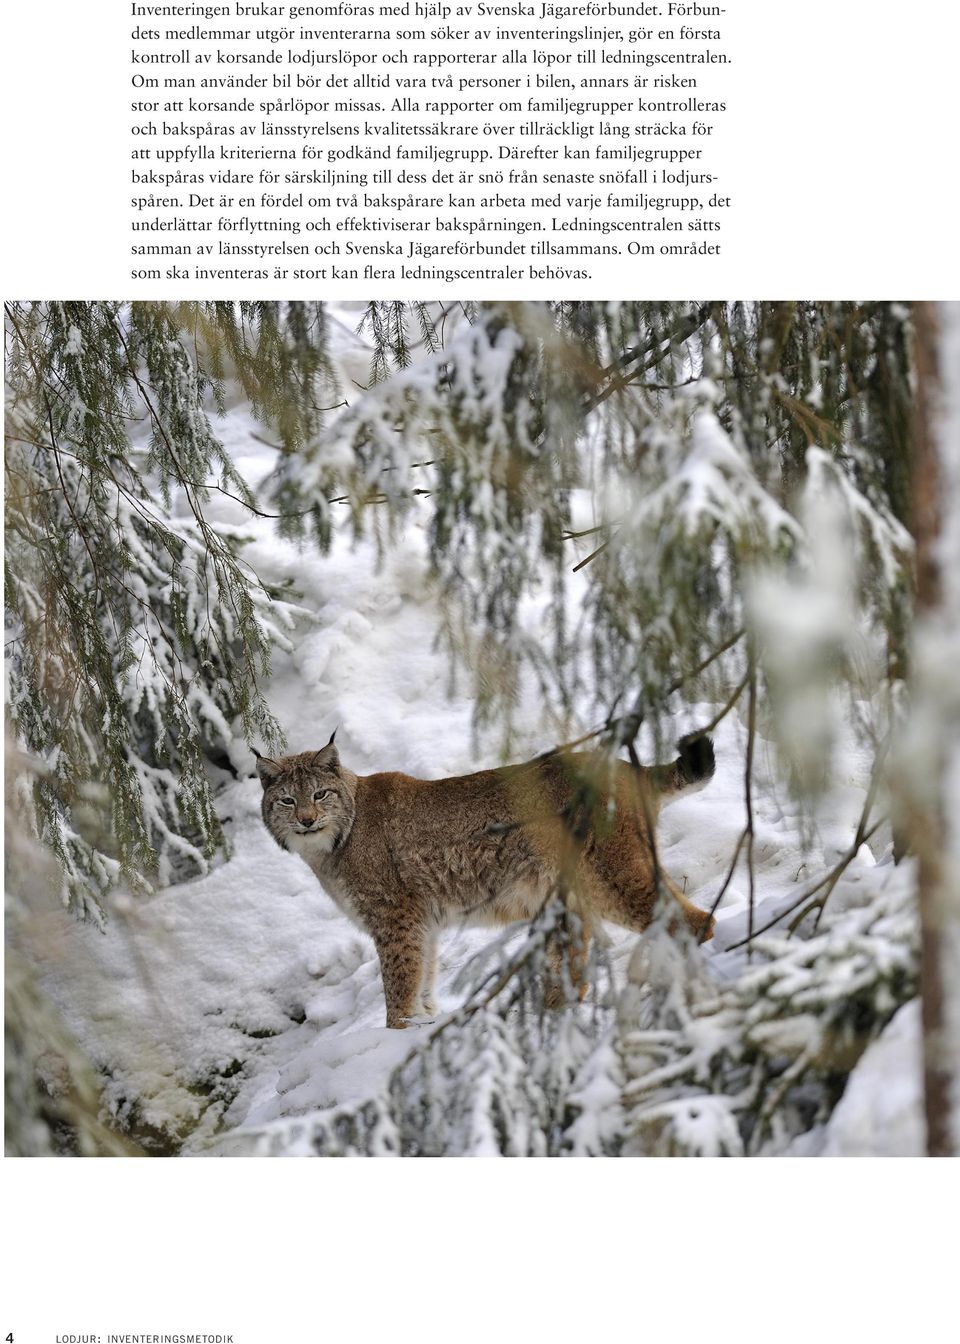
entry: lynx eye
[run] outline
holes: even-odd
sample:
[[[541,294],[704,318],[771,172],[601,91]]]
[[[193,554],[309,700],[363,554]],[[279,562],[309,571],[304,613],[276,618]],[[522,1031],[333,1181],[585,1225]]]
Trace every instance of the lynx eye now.
[[[315,792],[313,796],[314,801],[319,801],[330,795],[331,790],[323,789]]]
[[[284,796],[278,800],[282,805],[289,806],[296,806],[295,798],[288,796]]]

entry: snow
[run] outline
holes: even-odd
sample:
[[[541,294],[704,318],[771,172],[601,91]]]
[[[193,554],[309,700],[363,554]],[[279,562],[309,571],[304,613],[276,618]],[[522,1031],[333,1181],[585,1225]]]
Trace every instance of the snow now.
[[[371,941],[343,917],[299,858],[279,850],[262,825],[253,756],[234,725],[228,753],[240,780],[225,773],[217,802],[232,855],[202,876],[132,900],[121,891],[112,900],[106,935],[56,909],[34,920],[29,934],[45,986],[107,1080],[104,1101],[110,1112],[156,1138],[157,1152],[183,1146],[185,1155],[310,1154],[311,1117],[375,1096],[429,1028],[386,1031],[378,966]],[[357,773],[396,769],[433,779],[500,764],[495,745],[473,729],[474,700],[454,684],[439,639],[442,609],[428,572],[427,505],[411,501],[395,543],[380,556],[374,540],[355,541],[348,533],[346,506],[329,555],[278,537],[270,520],[252,517],[234,499],[212,494],[210,520],[250,538],[243,556],[268,584],[289,584],[301,614],[288,646],[276,648],[266,694],[294,752],[322,746],[335,728],[343,762]],[[789,904],[851,845],[869,781],[870,754],[848,734],[836,747],[843,766],[813,825],[775,782],[774,745],[760,735],[756,755],[754,861],[758,925]],[[660,861],[690,899],[707,908],[719,891],[743,822],[743,723],[735,711],[715,731],[718,771],[707,788],[664,809],[659,831]],[[915,1015],[904,1009],[864,1057],[823,1139],[825,1152],[915,1147]],[[616,1061],[599,1051],[575,1090],[585,1107],[572,1132],[574,1152],[596,1152],[616,1104]],[[749,881],[743,854],[720,907],[716,940],[696,953],[727,980],[743,971],[745,953],[725,950],[745,933]],[[278,460],[237,402],[216,427],[229,455],[254,489]],[[676,1102],[673,1117],[699,1152],[740,1151],[735,1125],[715,1097],[704,1107]],[[464,1001],[455,983],[466,961],[493,936],[488,932],[454,930],[446,935],[440,950],[439,1012],[450,1013]],[[830,900],[841,910],[887,880],[885,831],[862,847]],[[524,694],[518,709],[512,756],[522,760],[554,744],[545,705],[535,694]],[[722,459],[713,420],[703,418],[694,450],[709,466],[710,489],[735,490],[739,458]],[[612,969],[622,986],[636,938],[610,928]],[[711,718],[719,706],[701,704],[677,709],[676,735]],[[524,608],[529,638],[548,638],[535,601]],[[883,1076],[896,1067],[901,1083],[880,1106]],[[473,1151],[496,1151],[490,1135],[477,1130]],[[507,363],[507,348],[488,350],[488,361]]]
[[[844,1093],[820,1137],[820,1156],[923,1156],[925,1152],[921,1061],[922,1044],[919,1000],[914,1000],[899,1009],[880,1037],[869,1046],[853,1072]]]

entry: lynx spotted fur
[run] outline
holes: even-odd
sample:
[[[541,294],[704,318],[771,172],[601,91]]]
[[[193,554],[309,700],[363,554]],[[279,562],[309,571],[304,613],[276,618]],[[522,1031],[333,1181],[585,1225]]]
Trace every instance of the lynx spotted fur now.
[[[388,1027],[403,1028],[411,1018],[433,1014],[438,935],[445,926],[462,922],[500,924],[533,918],[563,877],[581,925],[584,957],[593,922],[599,918],[641,932],[650,923],[655,905],[655,874],[647,831],[665,798],[702,786],[714,773],[714,754],[709,738],[685,740],[673,765],[636,769],[621,760],[592,790],[589,811],[582,805],[584,781],[598,775],[598,759],[585,753],[553,754],[523,765],[434,780],[422,780],[395,772],[358,776],[342,764],[333,737],[323,749],[272,760],[258,755],[263,821],[279,845],[303,858],[338,907],[373,938],[380,959]],[[712,936],[713,922],[661,874],[685,922],[698,935]]]

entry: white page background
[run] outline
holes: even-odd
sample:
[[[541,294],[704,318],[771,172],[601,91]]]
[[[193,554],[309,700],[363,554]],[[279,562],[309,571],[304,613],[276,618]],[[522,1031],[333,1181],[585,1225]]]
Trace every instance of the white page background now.
[[[782,1162],[327,1162],[306,1164],[207,1159],[158,1164],[7,1159],[3,1165],[1,1339],[12,1330],[16,1344],[54,1344],[57,1335],[116,1332],[234,1332],[237,1344],[301,1340],[490,1340],[811,1340],[948,1339],[956,1333],[956,1308],[948,1299],[955,1274],[956,1167],[909,1161]],[[731,1],[725,25],[736,68],[736,106],[723,117],[724,172],[738,181],[725,256],[646,265],[641,276],[622,268],[583,297],[957,298],[955,11],[947,4],[811,0],[804,5]],[[128,188],[126,132],[115,111],[131,97],[127,6],[103,0],[5,5],[3,294],[20,298],[123,298]],[[317,293],[234,284],[220,293],[162,286],[136,297],[317,297]],[[373,295],[331,283],[323,298],[444,298],[442,286]],[[485,283],[483,298],[574,297],[529,285],[522,291]]]

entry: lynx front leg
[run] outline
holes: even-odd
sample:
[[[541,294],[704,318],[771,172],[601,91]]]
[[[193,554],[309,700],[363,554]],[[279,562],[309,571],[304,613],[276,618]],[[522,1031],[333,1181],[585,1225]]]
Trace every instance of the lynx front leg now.
[[[386,1004],[386,1024],[387,1028],[402,1029],[418,1014],[424,971],[424,961],[422,939],[409,934],[392,938],[376,939]]]
[[[545,1004],[549,1009],[559,1009],[569,1002],[571,990],[582,1003],[590,990],[587,974],[592,926],[586,911],[575,911],[576,918],[565,917],[558,928],[548,939],[546,951]]]

